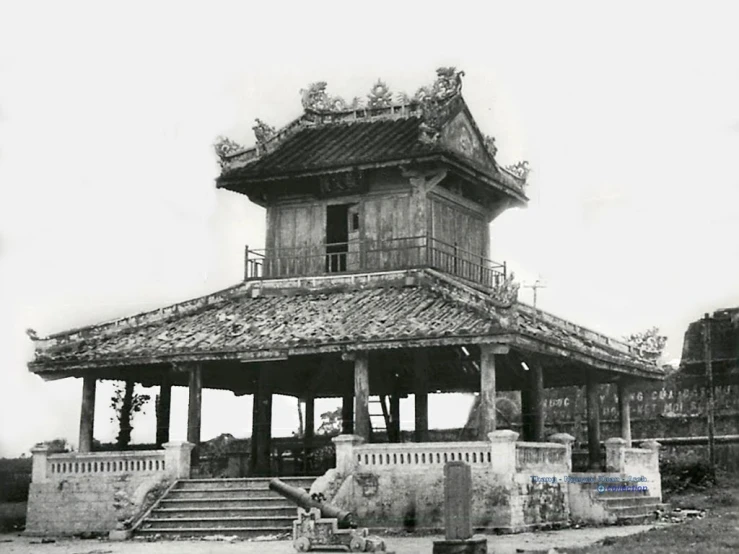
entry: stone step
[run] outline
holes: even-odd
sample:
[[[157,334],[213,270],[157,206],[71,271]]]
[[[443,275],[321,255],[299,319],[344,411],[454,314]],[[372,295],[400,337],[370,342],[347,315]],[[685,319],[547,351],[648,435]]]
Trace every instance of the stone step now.
[[[655,503],[656,504],[622,506],[614,507],[609,507],[609,511],[617,517],[627,517],[654,514],[658,508],[659,504]]]
[[[295,520],[297,511],[295,507],[274,507],[255,506],[251,507],[220,507],[176,508],[158,508],[152,511],[149,519],[190,518],[232,518],[258,516],[261,517],[287,517]]]
[[[235,497],[233,498],[209,496],[202,498],[172,498],[168,497],[161,500],[159,506],[163,508],[174,509],[180,508],[185,509],[212,508],[218,508],[223,509],[258,506],[267,509],[285,508],[296,509],[296,506],[284,498],[278,497]]]
[[[215,527],[213,528],[188,528],[166,529],[139,529],[136,533],[136,537],[146,538],[155,536],[159,538],[166,539],[196,538],[203,537],[236,537],[240,539],[261,538],[272,538],[275,540],[283,540],[290,539],[292,535],[292,528],[275,527],[271,528],[267,527],[257,528],[245,527],[247,528],[232,528],[224,529]]]
[[[653,505],[661,503],[658,497],[645,496],[611,496],[603,497],[601,501],[608,509],[619,507],[645,505]]]
[[[653,502],[649,504],[617,506],[614,507],[608,506],[608,510],[615,519],[616,523],[636,525],[650,523],[657,519],[659,511],[669,509],[665,504],[660,503],[658,498],[652,498]]]
[[[231,488],[244,489],[248,488],[259,489],[269,489],[270,478],[235,478],[233,479],[194,479],[180,480],[177,485],[177,489],[186,489],[193,488],[200,489],[204,488],[213,489],[222,489]],[[309,489],[315,479],[311,477],[295,477],[291,478],[280,478],[283,482],[293,487],[305,489]]]
[[[194,479],[180,480],[159,502],[135,533],[138,537],[157,536],[164,538],[177,538],[215,536],[246,538],[260,537],[289,538],[292,530],[292,522],[297,518],[296,506],[268,488],[270,478],[247,478],[242,479]],[[285,483],[307,491],[315,479],[311,477],[283,478]]]
[[[222,489],[204,488],[188,488],[184,489],[176,488],[171,490],[167,496],[168,499],[205,499],[209,498],[252,499],[285,499],[280,495],[268,489],[240,488],[226,488]]]
[[[176,517],[147,519],[140,529],[178,529],[182,528],[195,529],[205,528],[210,529],[219,529],[226,532],[231,528],[268,529],[291,529],[294,516],[275,516],[269,517],[254,516],[250,517]]]

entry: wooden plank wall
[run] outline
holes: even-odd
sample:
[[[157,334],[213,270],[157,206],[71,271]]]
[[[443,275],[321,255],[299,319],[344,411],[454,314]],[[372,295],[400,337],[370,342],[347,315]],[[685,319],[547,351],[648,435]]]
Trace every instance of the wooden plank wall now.
[[[324,270],[325,259],[322,255],[324,251],[319,246],[325,243],[326,203],[308,202],[304,204],[279,205],[268,208],[268,230],[267,235],[276,254],[275,263],[279,265],[279,273],[284,274],[286,269],[289,275],[303,275],[320,273]],[[296,260],[297,248],[310,250],[311,257]]]
[[[459,248],[480,256],[487,257],[488,231],[488,225],[485,216],[466,207],[433,193],[430,195],[431,215],[431,233],[432,237],[451,245],[457,244]]]

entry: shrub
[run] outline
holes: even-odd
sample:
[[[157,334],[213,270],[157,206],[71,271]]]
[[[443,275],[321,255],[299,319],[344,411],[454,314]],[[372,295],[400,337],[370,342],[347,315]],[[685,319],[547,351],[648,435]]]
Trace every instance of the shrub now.
[[[660,468],[663,490],[667,493],[673,493],[682,491],[689,487],[703,487],[716,483],[716,477],[709,464],[703,461],[681,461],[668,459],[661,461]]]

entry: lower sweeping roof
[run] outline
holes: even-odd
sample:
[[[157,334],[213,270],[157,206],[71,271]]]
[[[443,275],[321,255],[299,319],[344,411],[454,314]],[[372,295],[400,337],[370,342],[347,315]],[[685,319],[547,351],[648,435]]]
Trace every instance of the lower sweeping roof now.
[[[102,324],[57,334],[35,341],[35,358],[28,368],[45,377],[60,377],[80,370],[197,361],[239,360],[244,361],[336,352],[482,344],[506,344],[515,349],[564,358],[602,370],[649,378],[662,378],[662,371],[655,365],[639,357],[634,348],[518,302],[507,308],[495,302],[488,295],[431,270],[419,270],[300,279],[278,279],[247,282],[214,294],[158,310]]]

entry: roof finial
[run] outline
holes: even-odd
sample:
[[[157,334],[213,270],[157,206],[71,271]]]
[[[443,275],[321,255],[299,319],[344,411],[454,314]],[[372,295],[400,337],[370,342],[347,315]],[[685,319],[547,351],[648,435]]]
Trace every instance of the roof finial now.
[[[464,71],[457,71],[456,67],[441,67],[437,69],[437,78],[433,86],[433,95],[437,101],[443,101],[461,93],[462,85],[462,76],[464,76]]]
[[[276,135],[276,131],[274,127],[268,125],[258,118],[255,119],[256,125],[251,129],[253,129],[257,143],[261,146],[263,146]]]
[[[302,102],[303,108],[307,111],[323,112],[340,111],[347,109],[347,103],[341,97],[328,95],[326,91],[327,83],[322,81],[313,83],[306,89],[301,89]]]
[[[368,94],[367,108],[385,108],[392,105],[392,94],[387,84],[379,78]]]

